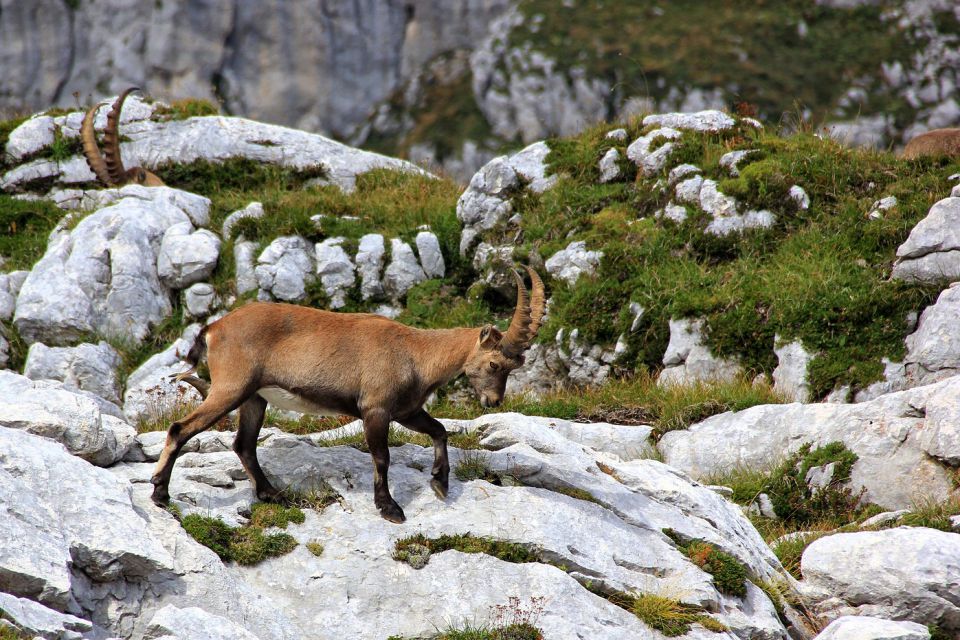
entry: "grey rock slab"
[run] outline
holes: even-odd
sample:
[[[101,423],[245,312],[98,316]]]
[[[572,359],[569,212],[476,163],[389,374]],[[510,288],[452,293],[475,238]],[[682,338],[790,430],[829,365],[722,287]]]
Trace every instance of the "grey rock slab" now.
[[[399,300],[415,285],[426,280],[427,276],[423,269],[418,262],[409,244],[394,237],[391,241],[391,260],[384,273],[383,283],[385,292],[394,300]]]
[[[108,471],[99,469],[72,455],[60,444],[14,429],[0,429],[0,504],[5,513],[0,519],[0,526],[7,530],[0,537],[0,582],[9,593],[33,599],[60,610],[75,608],[71,594],[78,570],[94,582],[110,582],[126,577],[139,579],[160,578],[173,567],[173,558],[148,532],[144,520],[133,507],[128,487]]]
[[[184,304],[189,316],[194,318],[207,316],[217,307],[219,300],[215,289],[211,284],[204,282],[200,282],[190,286],[183,292]]]
[[[603,251],[587,250],[585,241],[570,242],[566,248],[560,250],[545,261],[545,269],[554,277],[564,281],[569,285],[574,285],[581,275],[590,276],[594,274],[603,255]]]
[[[687,319],[669,320],[670,339],[663,357],[664,368],[657,379],[660,386],[735,379],[742,369],[735,361],[719,358],[713,355],[705,343],[703,319]]]
[[[605,183],[609,182],[617,178],[620,174],[620,170],[618,164],[621,155],[617,149],[612,147],[603,155],[598,164],[598,169],[600,172],[600,182]]]
[[[23,631],[43,638],[55,640],[75,638],[80,638],[81,634],[93,630],[93,625],[89,621],[51,609],[30,599],[16,597],[7,593],[0,592],[0,609],[3,613],[4,619],[12,621]]]
[[[262,218],[265,214],[262,203],[258,202],[251,202],[245,208],[237,210],[229,214],[223,222],[221,235],[225,239],[231,238],[233,229],[240,220],[247,219],[257,219]]]
[[[169,291],[157,274],[157,261],[161,240],[166,230],[177,224],[192,224],[191,215],[205,214],[210,205],[207,199],[165,188],[150,189],[125,187],[119,191],[123,196],[112,204],[85,217],[71,230],[52,234],[46,252],[30,273],[19,292],[14,321],[21,335],[28,343],[39,342],[54,346],[68,344],[90,333],[128,339],[136,343],[144,339],[152,327],[168,316],[172,311]]]
[[[960,278],[960,259],[956,254],[960,249],[960,234],[956,231],[960,218],[960,198],[949,197],[939,201],[932,206],[925,218],[912,229],[907,239],[897,250],[898,261],[893,270],[893,277],[911,282],[924,282],[951,281]]]
[[[53,117],[41,114],[37,114],[28,119],[10,133],[6,146],[6,153],[13,161],[18,161],[27,156],[34,154],[51,145],[55,138],[55,122]]]
[[[145,638],[173,637],[182,640],[200,640],[201,638],[209,640],[259,640],[256,636],[231,620],[209,613],[198,607],[186,607],[182,608],[172,605],[166,605],[157,611],[150,620]]]
[[[355,259],[356,267],[361,279],[361,296],[365,300],[381,296],[384,292],[381,277],[385,252],[385,246],[384,237],[380,234],[365,234],[360,240],[357,254]]]
[[[428,278],[442,278],[445,274],[445,265],[438,238],[435,234],[429,231],[422,231],[417,234],[415,241],[417,246],[417,252],[423,269]]]
[[[192,223],[184,222],[170,227],[165,233],[161,242],[157,262],[157,272],[164,284],[175,289],[182,289],[206,279],[211,275],[217,264],[221,242],[217,235],[206,229],[194,230]]]
[[[330,308],[335,309],[343,307],[346,303],[346,292],[354,285],[356,278],[355,274],[356,270],[352,261],[342,246],[344,239],[340,237],[326,239],[315,246],[316,268],[317,273],[325,292],[330,300]]]
[[[255,265],[256,257],[260,247],[259,243],[252,241],[239,241],[234,246],[234,256],[236,277],[235,278],[235,286],[237,294],[243,294],[255,290],[259,287],[255,269]]]
[[[28,350],[23,375],[34,380],[56,380],[64,383],[65,387],[78,389],[95,394],[114,404],[120,404],[120,382],[118,376],[118,369],[122,363],[119,353],[109,344],[102,341],[96,344],[83,343],[74,347],[49,347],[39,342],[34,343]]]
[[[306,296],[306,286],[315,279],[315,250],[313,245],[300,236],[283,236],[273,240],[259,256],[255,272],[258,283],[261,289],[279,300],[293,302],[301,300]]]
[[[930,640],[930,633],[926,626],[914,622],[889,620],[870,616],[841,616],[830,622],[816,637],[816,640]]]
[[[200,328],[200,324],[194,324],[187,327],[181,337],[166,349],[152,356],[130,374],[127,380],[123,406],[124,417],[132,423],[164,423],[173,416],[183,414],[190,408],[197,405],[201,400],[199,393],[192,387],[185,383],[174,383],[171,377],[184,372],[190,368],[188,364],[182,361],[181,356],[187,354]]]
[[[775,336],[775,346],[774,350],[779,363],[772,373],[774,391],[783,395],[793,402],[808,402],[812,399],[808,377],[808,368],[815,355],[806,350],[798,339],[783,344],[778,336]]]
[[[953,493],[947,469],[929,455],[923,444],[926,436],[926,447],[935,450],[928,432],[935,432],[944,415],[934,410],[938,402],[947,402],[958,393],[960,379],[950,379],[943,382],[883,396],[871,401],[853,405],[827,403],[811,404],[760,405],[738,412],[730,412],[711,417],[685,430],[666,433],[658,445],[667,463],[696,477],[725,473],[737,467],[761,468],[775,464],[807,443],[816,447],[840,440],[859,457],[852,470],[850,485],[855,491],[866,488],[864,499],[890,509],[909,508],[917,499],[947,500]],[[933,416],[924,416],[929,404]]]
[[[663,169],[669,156],[674,148],[674,143],[668,141],[678,139],[682,134],[677,129],[664,126],[640,137],[628,146],[626,152],[627,157],[637,165],[644,175],[651,177]],[[655,149],[651,149],[655,143],[665,139],[667,141]]]
[[[655,125],[683,130],[691,130],[703,132],[719,132],[733,127],[736,123],[733,117],[718,110],[705,110],[692,113],[675,113],[653,114],[645,117],[642,124],[646,126]]]
[[[960,287],[951,286],[940,293],[935,303],[924,309],[920,316],[916,330],[905,339],[907,353],[904,359],[908,381],[911,386],[927,384],[955,375],[960,369],[960,329],[953,320],[960,309]]]
[[[0,426],[14,430],[21,430],[62,443],[71,453],[96,465],[107,466],[122,458],[133,443],[136,431],[116,415],[116,408],[103,399],[98,400],[75,390],[66,389],[61,382],[44,380],[36,381],[9,371],[0,371]]]
[[[866,529],[877,526],[881,526],[899,521],[906,514],[910,513],[910,509],[902,509],[900,510],[883,512],[869,518],[861,522],[859,526],[863,529]]]
[[[803,553],[801,564],[804,580],[800,583],[802,592],[817,613],[831,618],[842,615],[864,615],[938,625],[948,632],[960,630],[960,594],[955,587],[960,581],[960,535],[937,530],[913,527],[901,527],[879,531],[835,534],[821,538],[810,544]]]

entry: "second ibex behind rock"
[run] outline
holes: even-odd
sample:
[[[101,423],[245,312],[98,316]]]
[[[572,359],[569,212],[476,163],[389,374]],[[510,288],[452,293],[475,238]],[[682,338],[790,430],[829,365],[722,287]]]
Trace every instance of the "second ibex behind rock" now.
[[[943,128],[929,131],[916,136],[907,143],[902,154],[903,159],[912,159],[937,156],[960,157],[960,128]]]
[[[389,464],[388,429],[391,420],[433,438],[434,458],[431,486],[440,499],[447,496],[449,470],[446,428],[422,408],[432,392],[463,372],[485,407],[497,406],[503,399],[508,374],[523,364],[523,354],[537,334],[545,312],[545,290],[537,273],[528,267],[532,285],[530,296],[516,272],[518,302],[509,328],[503,334],[495,327],[418,330],[374,314],[335,313],[301,306],[272,303],[252,303],[235,310],[202,330],[185,359],[194,369],[206,351],[211,381],[207,384],[185,373],[182,377],[199,389],[206,399],[194,412],[172,424],[153,476],[153,501],[162,505],[169,501],[168,486],[176,457],[187,441],[239,407],[239,427],[233,444],[260,500],[277,499],[278,493],[265,476],[256,458],[257,441],[268,403],[277,408],[321,415],[349,415],[362,418],[365,438],[374,462],[374,501],[384,519],[399,523],[406,517],[390,494],[387,477]]]
[[[139,90],[135,87],[125,90],[115,101],[107,117],[107,122],[103,137],[104,155],[100,153],[94,129],[94,120],[97,112],[102,105],[98,103],[89,109],[83,119],[80,132],[84,155],[89,166],[103,186],[120,186],[130,183],[134,183],[150,187],[164,185],[163,181],[155,174],[139,166],[126,170],[122,162],[118,129],[122,107],[129,93]]]

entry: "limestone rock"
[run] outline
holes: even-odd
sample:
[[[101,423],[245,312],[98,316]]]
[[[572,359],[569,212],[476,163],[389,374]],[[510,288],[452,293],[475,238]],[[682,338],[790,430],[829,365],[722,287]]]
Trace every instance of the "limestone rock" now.
[[[674,113],[654,114],[647,116],[643,119],[643,126],[657,125],[681,130],[690,130],[702,132],[719,132],[732,127],[737,123],[730,115],[717,110],[705,110],[692,113]]]
[[[6,145],[6,153],[13,161],[18,161],[25,157],[36,153],[49,146],[54,142],[55,122],[52,116],[36,114],[15,129],[11,132]]]
[[[853,405],[832,403],[761,405],[739,412],[716,415],[685,430],[666,433],[658,445],[667,463],[696,477],[726,472],[739,466],[758,468],[773,464],[808,443],[816,448],[838,440],[859,457],[851,472],[850,485],[856,493],[861,486],[866,489],[864,499],[890,509],[909,508],[919,494],[936,501],[947,500],[953,493],[949,472],[935,456],[942,456],[945,463],[957,459],[947,451],[954,441],[960,442],[951,423],[957,411],[954,399],[960,388],[960,378],[952,378],[936,384],[885,395],[871,401]],[[903,479],[898,482],[889,482],[890,477]]]
[[[566,248],[559,251],[545,261],[545,269],[555,278],[565,281],[568,285],[573,286],[581,275],[593,276],[603,255],[602,251],[587,250],[585,241],[576,241],[570,243]]]
[[[934,203],[927,216],[912,229],[907,239],[897,250],[898,260],[893,269],[892,277],[910,282],[926,283],[951,282],[960,279],[960,234],[957,230],[960,223],[960,198],[949,197]]]
[[[719,165],[727,170],[730,174],[730,175],[735,177],[740,175],[738,165],[742,160],[751,154],[756,152],[756,150],[735,150],[724,154],[719,160]]]
[[[300,236],[286,236],[277,238],[260,254],[255,272],[260,289],[278,300],[293,302],[301,300],[306,296],[306,286],[315,280],[314,246]]]
[[[692,319],[669,320],[670,338],[663,360],[665,366],[658,378],[659,385],[687,384],[708,381],[726,381],[734,379],[742,371],[737,363],[714,356],[706,345],[703,333],[703,321]]]
[[[118,378],[118,369],[121,364],[121,358],[114,348],[104,341],[96,344],[84,343],[74,347],[50,347],[38,342],[33,344],[28,351],[23,375],[34,380],[56,380],[64,383],[65,388],[73,388],[93,393],[115,404],[119,404],[120,382]]]
[[[653,176],[663,169],[669,156],[672,152],[675,146],[670,140],[674,140],[683,135],[676,128],[663,127],[654,130],[637,139],[628,146],[626,152],[627,157],[636,164],[643,174],[647,176]],[[655,149],[651,149],[655,143],[663,140],[668,140]]]
[[[186,328],[180,339],[163,351],[150,357],[128,377],[124,396],[123,411],[126,418],[132,423],[142,422],[162,425],[173,416],[185,414],[187,409],[200,403],[201,398],[198,392],[185,383],[175,384],[170,378],[187,370],[190,366],[181,360],[181,355],[185,355],[189,350],[202,325],[194,324]]]
[[[816,640],[929,640],[930,634],[926,626],[908,621],[896,621],[870,616],[841,616],[830,623],[816,636]]]
[[[598,169],[600,172],[600,182],[605,183],[609,182],[617,178],[620,174],[620,170],[618,164],[620,157],[619,151],[615,147],[611,147],[603,156],[598,163]]]
[[[568,336],[562,328],[558,332],[554,343],[535,343],[524,354],[525,364],[512,372],[507,380],[506,392],[511,395],[522,394],[537,396],[569,386],[584,387],[602,385],[611,372],[610,364],[613,360],[612,354],[597,345],[591,345],[580,339],[578,330],[572,330]]]
[[[426,280],[427,276],[417,260],[410,245],[394,237],[391,241],[391,260],[385,271],[383,280],[385,292],[394,300],[400,299],[415,285]]]
[[[211,614],[198,607],[190,607],[180,608],[173,605],[166,605],[155,613],[147,627],[147,638],[176,638],[182,640],[190,640],[204,638],[211,640],[258,640],[258,638],[241,626],[226,618]]]
[[[428,278],[442,278],[445,274],[445,265],[438,238],[435,234],[429,231],[422,231],[417,234],[416,239],[417,250],[420,260],[423,269]]]
[[[82,219],[73,230],[52,233],[46,252],[30,273],[19,292],[14,320],[20,334],[28,343],[41,342],[50,345],[68,344],[90,333],[126,338],[138,343],[144,339],[151,328],[170,314],[169,291],[157,275],[157,260],[161,239],[169,228],[178,224],[192,224],[191,215],[205,217],[210,202],[205,198],[167,188],[127,187],[120,190],[122,198]]]
[[[221,237],[228,240],[232,237],[233,229],[239,221],[246,219],[261,219],[265,214],[262,203],[258,202],[251,202],[245,208],[237,210],[229,214],[225,219],[222,226]]]
[[[258,281],[256,276],[255,265],[256,254],[259,249],[259,243],[252,241],[239,241],[234,246],[235,274],[236,272],[235,285],[237,294],[243,294],[258,289]]]
[[[215,309],[219,302],[216,291],[212,285],[208,283],[202,282],[191,285],[184,292],[184,305],[189,316],[195,318],[208,316]]]
[[[36,381],[9,371],[0,371],[0,425],[8,429],[21,430],[60,442],[74,455],[100,466],[106,466],[122,458],[133,443],[135,430],[120,418],[116,407],[101,398],[65,388],[63,383],[44,380]]]
[[[906,337],[907,353],[904,360],[907,378],[912,386],[927,384],[955,375],[960,369],[960,330],[954,320],[960,304],[960,286],[951,286],[940,293],[935,304],[924,309],[920,316],[916,331]]]
[[[779,336],[775,336],[774,342],[775,346],[774,351],[778,360],[778,364],[772,374],[774,382],[773,389],[776,393],[782,394],[793,402],[809,402],[811,398],[810,387],[807,375],[809,365],[815,355],[807,351],[799,340],[794,340],[788,343],[781,343]]]
[[[172,226],[166,231],[161,242],[157,263],[157,272],[162,281],[168,286],[174,289],[182,289],[206,279],[214,272],[219,256],[220,238],[206,229],[194,230],[192,223],[181,223]]]
[[[21,631],[44,638],[64,639],[81,638],[81,634],[92,630],[93,626],[89,621],[71,615],[58,612],[26,598],[19,598],[6,593],[0,592],[0,609],[4,614],[3,620],[9,620],[16,624]]]
[[[788,194],[789,198],[793,201],[800,210],[808,210],[810,205],[810,200],[809,196],[803,188],[798,185],[794,185],[789,188]]]
[[[960,535],[926,528],[900,527],[881,531],[833,534],[814,541],[803,553],[800,567],[803,574],[802,591],[817,613],[830,617],[841,615],[864,615],[896,620],[906,620],[937,625],[949,632],[956,632],[960,627],[960,597],[946,585],[956,584],[960,577],[960,567],[956,560],[960,555]]]
[[[365,300],[382,296],[384,291],[381,279],[381,274],[385,251],[385,245],[383,236],[379,234],[366,234],[360,240],[358,252],[356,256],[356,268],[361,278],[361,296]]]
[[[344,239],[340,237],[326,239],[315,246],[317,273],[325,292],[330,299],[330,308],[335,309],[343,307],[346,303],[346,292],[355,283],[355,266],[341,245]]]

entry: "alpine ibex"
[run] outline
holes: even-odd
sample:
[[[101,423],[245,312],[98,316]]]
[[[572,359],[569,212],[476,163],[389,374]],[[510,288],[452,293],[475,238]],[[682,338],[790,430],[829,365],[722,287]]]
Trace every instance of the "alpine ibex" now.
[[[122,106],[128,94],[139,89],[133,86],[119,95],[107,116],[107,123],[104,133],[104,159],[99,150],[94,129],[94,119],[101,105],[99,103],[90,108],[83,118],[80,132],[83,151],[88,165],[101,183],[106,186],[121,186],[131,182],[147,186],[164,186],[163,181],[153,173],[139,166],[125,170],[121,157],[118,128]]]
[[[529,296],[517,272],[517,305],[509,328],[503,333],[493,326],[439,330],[415,329],[377,315],[329,312],[295,305],[272,303],[249,303],[201,330],[185,359],[194,368],[179,377],[186,380],[206,352],[210,376],[209,386],[195,378],[190,380],[206,397],[199,407],[183,419],[172,423],[152,478],[154,502],[161,505],[169,503],[168,485],[177,454],[190,438],[210,427],[232,410],[239,408],[239,427],[233,445],[260,500],[277,499],[278,493],[262,472],[255,449],[268,402],[278,408],[323,415],[345,414],[363,419],[364,434],[374,463],[374,501],[384,519],[399,523],[406,519],[388,488],[388,426],[392,420],[433,438],[434,452],[431,486],[441,500],[447,496],[449,470],[446,429],[422,408],[430,393],[460,374],[465,374],[484,407],[496,406],[502,401],[509,372],[523,364],[523,354],[539,330],[545,310],[545,289],[537,273],[528,267],[532,288]]]
[[[946,155],[952,157],[960,157],[960,128],[943,128],[929,131],[916,136],[909,141],[905,147],[902,155],[903,159],[915,159],[921,157]]]

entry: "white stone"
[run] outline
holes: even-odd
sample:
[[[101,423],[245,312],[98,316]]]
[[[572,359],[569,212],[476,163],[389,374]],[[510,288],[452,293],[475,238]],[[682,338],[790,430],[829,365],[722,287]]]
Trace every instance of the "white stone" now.
[[[199,404],[201,398],[194,388],[184,383],[174,383],[170,378],[191,368],[180,357],[186,355],[202,325],[194,324],[186,328],[180,339],[166,349],[150,357],[128,377],[124,397],[123,411],[126,418],[132,423],[162,424],[176,415],[185,415],[186,410]]]
[[[629,145],[626,151],[627,157],[637,165],[645,176],[652,176],[663,169],[670,154],[675,146],[669,141],[681,137],[681,132],[674,128],[664,127],[654,130],[640,137]],[[668,141],[653,150],[650,150],[654,143],[664,139]]]
[[[90,622],[72,615],[61,613],[25,598],[19,598],[0,591],[0,611],[3,611],[3,620],[9,620],[16,624],[21,630],[27,633],[44,638],[55,638],[67,640],[82,637],[81,634],[92,630],[93,626]]]
[[[876,617],[866,616],[851,616],[847,615],[835,619],[816,636],[816,640],[929,640],[930,634],[926,626],[908,621],[894,621]]]
[[[798,185],[792,185],[788,192],[788,196],[796,205],[801,210],[808,210],[810,205],[810,200],[809,196],[803,188]]]
[[[724,168],[733,176],[739,176],[739,163],[745,158],[751,154],[756,152],[756,150],[735,150],[724,154],[719,160],[719,165]]]
[[[65,388],[87,391],[115,404],[120,402],[120,382],[118,378],[118,369],[122,362],[120,356],[112,346],[102,341],[97,344],[84,343],[73,347],[49,347],[39,342],[35,343],[29,348],[24,368],[24,375],[34,380],[54,380],[63,382]]]
[[[381,296],[384,292],[381,278],[385,249],[384,237],[379,234],[366,234],[360,240],[358,252],[356,256],[356,266],[361,278],[361,295],[364,301]]]
[[[894,266],[892,277],[910,282],[930,283],[954,281],[960,279],[960,234],[957,230],[960,223],[960,197],[949,197],[939,201],[932,206],[926,217],[912,229],[907,239],[897,250],[898,261]]]
[[[157,262],[157,272],[164,284],[175,289],[182,289],[208,278],[213,272],[218,261],[221,242],[217,235],[206,229],[194,230],[192,223],[184,222],[170,227],[165,233],[161,242]]]
[[[148,637],[157,638],[161,636],[176,638],[180,640],[191,640],[203,638],[209,640],[258,640],[258,638],[241,626],[226,618],[211,614],[198,607],[179,608],[173,605],[167,605],[156,612],[150,621],[147,631]]]
[[[774,351],[778,360],[778,364],[772,374],[774,382],[773,389],[776,393],[781,394],[793,402],[809,402],[811,398],[810,386],[807,376],[809,366],[815,355],[807,351],[799,340],[794,340],[788,343],[781,343],[779,336],[775,336],[774,343]]]
[[[658,378],[658,384],[662,386],[712,381],[726,381],[734,379],[742,371],[736,362],[715,357],[705,344],[702,320],[688,319],[671,320],[669,321],[670,339],[663,358],[664,367]]]
[[[261,219],[265,214],[262,203],[258,202],[251,202],[245,208],[237,210],[229,214],[223,222],[221,235],[225,239],[231,239],[233,228],[240,220],[247,219]]]
[[[605,183],[609,182],[617,178],[620,174],[620,170],[618,164],[620,157],[620,153],[615,147],[611,147],[603,156],[598,163],[598,169],[600,172],[600,182]]]
[[[672,202],[666,205],[662,211],[658,215],[658,217],[663,217],[671,220],[681,225],[688,217],[688,212],[685,206],[676,204]]]
[[[706,226],[705,232],[720,236],[724,236],[750,229],[769,228],[775,224],[775,217],[770,211],[764,210],[757,211],[751,210],[742,215],[720,216],[716,217]]]
[[[98,396],[68,389],[60,382],[47,380],[35,381],[12,372],[0,370],[0,426],[16,430],[21,430],[60,442],[73,454],[96,465],[106,466],[122,458],[133,443],[135,430],[122,420],[116,407]]]
[[[957,584],[960,579],[960,538],[957,534],[912,526],[878,531],[834,534],[816,540],[804,551],[801,562],[803,576],[802,591],[815,612],[832,618],[841,615],[863,615],[933,624],[953,632],[960,630],[960,604],[955,594],[947,585]]]
[[[905,515],[911,512],[909,509],[899,509],[901,510],[889,511],[880,513],[865,520],[859,524],[861,529],[866,529],[877,526],[878,527],[899,521]]]
[[[14,322],[23,338],[29,343],[40,341],[50,345],[69,344],[89,334],[125,338],[137,343],[144,339],[152,327],[171,314],[170,292],[157,275],[157,260],[161,238],[174,224],[202,222],[210,205],[208,199],[167,188],[128,187],[119,190],[122,197],[114,203],[84,218],[71,230],[53,234],[43,258],[33,268],[19,292]]]
[[[330,308],[335,309],[343,307],[346,303],[346,292],[355,284],[355,266],[342,246],[344,239],[340,237],[333,237],[325,240],[315,245],[317,274],[326,293],[330,300]]]
[[[438,238],[435,234],[429,231],[420,231],[417,235],[415,240],[417,247],[417,252],[423,269],[428,278],[442,278],[445,274],[445,265]]]
[[[426,280],[427,276],[417,260],[410,245],[395,237],[391,241],[391,260],[384,273],[384,290],[393,300],[398,300],[403,296],[415,285]]]
[[[920,316],[916,330],[905,339],[907,353],[904,359],[906,374],[910,386],[928,384],[957,374],[960,369],[960,327],[956,326],[956,315],[960,310],[960,287],[950,287],[941,292],[934,304],[924,309]]]
[[[718,110],[706,110],[693,113],[674,113],[654,114],[647,116],[643,119],[643,126],[657,125],[661,127],[669,127],[674,129],[699,131],[704,132],[717,132],[728,129],[734,126],[736,122],[732,117]]]
[[[677,200],[682,203],[700,205],[700,192],[705,180],[697,174],[692,177],[684,179],[676,184],[675,191]]]
[[[192,285],[185,290],[183,294],[185,307],[189,316],[196,318],[209,316],[219,303],[218,297],[214,288],[211,284],[200,282]]]
[[[627,139],[628,133],[626,129],[622,128],[617,128],[606,133],[604,138],[620,142],[625,142]]]
[[[545,265],[546,270],[555,278],[565,281],[568,285],[573,286],[581,275],[592,276],[596,271],[603,256],[603,251],[587,250],[585,241],[575,241],[546,260]]]
[[[27,156],[36,153],[54,143],[56,126],[53,117],[39,114],[32,117],[10,132],[6,146],[6,152],[13,160],[18,161]]]
[[[301,300],[306,296],[306,286],[315,280],[314,246],[300,236],[283,236],[276,239],[260,254],[255,272],[259,286],[263,291],[280,300],[293,302]]]
[[[696,174],[700,173],[700,169],[694,165],[686,163],[677,166],[672,169],[671,170],[668,176],[668,183],[672,185],[692,174]],[[697,190],[699,193],[699,185]]]
[[[234,246],[235,274],[235,286],[237,294],[241,295],[248,292],[256,290],[259,286],[255,270],[255,262],[257,253],[260,247],[259,243],[252,241],[239,241]]]

